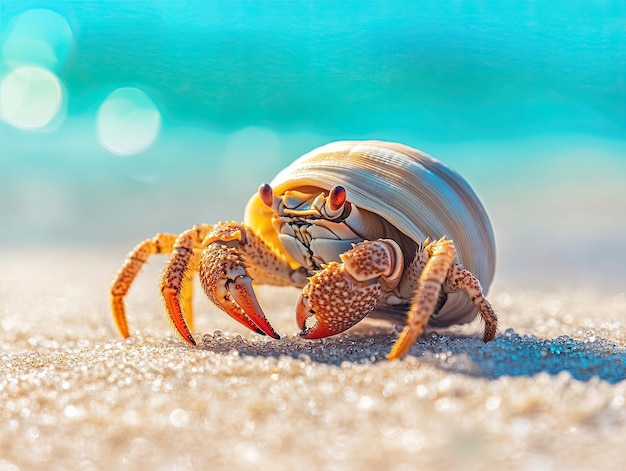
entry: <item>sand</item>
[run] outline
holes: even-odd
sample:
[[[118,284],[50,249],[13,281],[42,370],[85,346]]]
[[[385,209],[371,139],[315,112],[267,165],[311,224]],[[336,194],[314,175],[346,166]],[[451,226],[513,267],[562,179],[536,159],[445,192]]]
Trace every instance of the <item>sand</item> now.
[[[411,470],[420,469],[619,470],[626,461],[626,328],[626,296],[582,286],[576,289],[531,291],[498,285],[489,296],[501,318],[500,334],[486,346],[480,340],[480,323],[424,334],[401,361],[384,361],[398,329],[382,323],[360,326],[345,334],[321,341],[299,340],[292,310],[298,294],[294,289],[265,288],[258,291],[269,318],[284,338],[276,342],[250,333],[207,303],[198,289],[195,300],[197,349],[187,346],[175,336],[164,315],[157,294],[157,276],[163,259],[153,261],[137,282],[128,300],[129,322],[134,336],[124,341],[117,335],[108,308],[107,285],[125,252],[78,249],[61,251],[14,251],[0,256],[0,470],[61,469],[150,469],[161,470],[238,469]]]

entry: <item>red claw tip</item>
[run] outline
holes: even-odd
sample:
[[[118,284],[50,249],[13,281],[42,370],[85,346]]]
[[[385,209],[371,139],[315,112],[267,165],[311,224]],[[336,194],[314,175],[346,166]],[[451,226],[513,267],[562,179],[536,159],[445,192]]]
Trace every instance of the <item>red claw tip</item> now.
[[[333,335],[339,333],[331,329],[324,323],[322,319],[315,315],[309,306],[308,300],[305,296],[301,295],[296,308],[296,318],[298,326],[301,329],[300,336],[307,339],[316,339],[325,338]],[[306,325],[311,317],[315,319],[310,326]]]

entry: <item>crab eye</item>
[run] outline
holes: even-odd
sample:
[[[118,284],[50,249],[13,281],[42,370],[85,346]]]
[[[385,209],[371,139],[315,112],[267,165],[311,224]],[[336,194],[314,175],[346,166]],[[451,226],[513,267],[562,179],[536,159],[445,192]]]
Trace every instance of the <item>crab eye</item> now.
[[[263,183],[259,188],[259,196],[263,203],[267,206],[271,208],[273,203],[274,197],[272,187],[267,183]]]
[[[327,199],[327,203],[328,209],[330,213],[334,213],[340,210],[343,206],[346,200],[346,192],[345,188],[339,185],[335,185],[330,191]]]

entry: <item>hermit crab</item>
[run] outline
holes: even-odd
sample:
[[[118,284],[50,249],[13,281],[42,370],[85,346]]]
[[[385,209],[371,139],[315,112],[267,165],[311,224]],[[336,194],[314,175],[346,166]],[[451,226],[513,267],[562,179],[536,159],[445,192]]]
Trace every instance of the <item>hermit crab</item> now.
[[[497,317],[484,295],[493,278],[495,263],[495,246],[492,228],[485,209],[468,183],[457,173],[441,162],[424,153],[402,144],[378,141],[339,141],[320,147],[304,155],[280,172],[270,184],[263,184],[247,204],[243,223],[225,222],[195,226],[179,235],[159,234],[138,244],[128,255],[110,287],[112,312],[121,336],[129,337],[124,298],[139,270],[153,253],[171,254],[161,277],[160,288],[167,312],[177,331],[188,343],[196,345],[189,327],[192,321],[190,281],[193,273],[198,272],[203,289],[210,300],[237,321],[256,332],[279,339],[257,300],[252,284],[293,285],[303,288],[295,310],[301,337],[311,339],[327,337],[345,331],[370,314],[389,319],[403,318],[405,326],[387,358],[394,359],[405,353],[427,324],[438,326],[467,323],[480,314],[484,322],[484,341],[493,340],[497,329]]]

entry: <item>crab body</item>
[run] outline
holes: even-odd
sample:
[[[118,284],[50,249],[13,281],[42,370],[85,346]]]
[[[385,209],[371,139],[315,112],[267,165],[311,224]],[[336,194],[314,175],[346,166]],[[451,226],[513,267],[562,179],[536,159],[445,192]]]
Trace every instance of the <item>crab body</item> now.
[[[494,338],[497,323],[495,315],[483,293],[492,281],[495,265],[495,243],[489,218],[475,193],[461,176],[439,161],[408,146],[380,141],[339,141],[316,149],[302,156],[282,171],[268,184],[263,184],[247,205],[243,222],[196,226],[177,237],[161,234],[138,245],[129,255],[111,287],[113,314],[123,335],[128,335],[123,298],[137,272],[151,252],[172,252],[161,282],[161,290],[169,314],[181,335],[193,344],[188,325],[191,314],[188,289],[191,273],[198,269],[203,288],[212,301],[241,323],[258,332],[277,337],[256,300],[251,282],[279,285],[292,284],[303,288],[296,310],[297,321],[304,338],[319,338],[344,331],[372,312],[390,318],[405,317],[407,324],[389,357],[394,358],[405,352],[427,323],[442,326],[468,322],[480,314],[486,323],[484,341]]]

